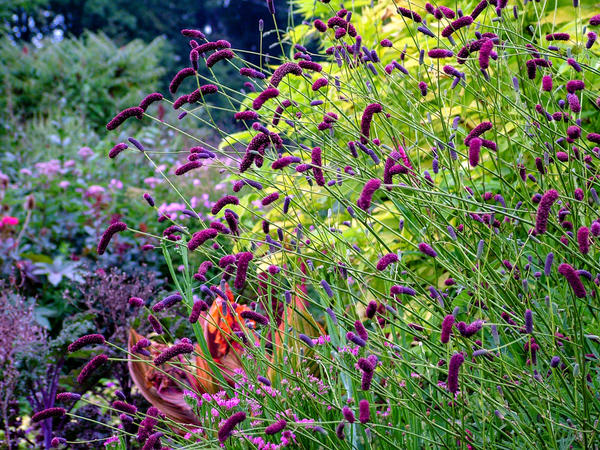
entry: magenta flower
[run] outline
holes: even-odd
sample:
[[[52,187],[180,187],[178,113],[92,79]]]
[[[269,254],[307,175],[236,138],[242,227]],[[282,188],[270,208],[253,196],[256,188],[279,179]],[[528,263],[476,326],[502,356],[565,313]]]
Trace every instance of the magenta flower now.
[[[234,282],[234,287],[238,290],[242,290],[244,286],[246,279],[248,267],[250,262],[253,258],[253,254],[250,252],[243,252],[236,255],[237,261],[237,271],[236,276]]]
[[[369,340],[368,339],[368,333],[362,322],[360,320],[356,320],[354,324],[355,329],[358,336],[365,341]]]
[[[319,64],[315,62],[309,61],[301,61],[297,64],[303,69],[304,69],[316,72],[321,72],[323,67]]]
[[[311,88],[313,91],[317,91],[323,87],[327,86],[328,84],[328,80],[325,78],[319,78],[312,84]]]
[[[444,319],[441,326],[441,330],[440,341],[445,344],[449,342],[451,331],[452,333],[452,328],[455,321],[455,317],[452,315],[447,315]]]
[[[257,98],[255,98],[252,105],[254,110],[259,110],[264,104],[267,100],[275,98],[279,95],[279,90],[273,87],[271,87],[261,92]]]
[[[189,251],[195,251],[199,246],[203,244],[209,239],[213,239],[218,235],[218,231],[212,228],[207,228],[205,229],[194,233],[187,246],[188,246]]]
[[[372,103],[367,106],[364,111],[361,120],[361,135],[360,139],[362,144],[367,145],[370,134],[370,128],[374,113],[382,112],[382,108],[380,104],[376,103]]]
[[[536,218],[535,230],[537,234],[542,234],[546,232],[550,209],[553,204],[558,198],[558,192],[552,189],[545,192],[538,206]]]
[[[118,127],[128,119],[134,117],[141,120],[145,111],[139,107],[130,107],[120,112],[106,125],[106,129],[110,131],[115,129]]]
[[[198,39],[205,39],[205,35],[201,31],[194,29],[183,29],[182,28],[181,33],[183,36]]]
[[[119,411],[132,415],[133,415],[137,412],[137,408],[135,406],[120,400],[115,400],[117,401],[112,402],[112,406]]]
[[[246,76],[251,78],[264,79],[266,78],[266,75],[254,69],[245,67],[244,68],[240,68],[239,71],[240,75]]]
[[[203,54],[209,51],[231,48],[231,44],[225,40],[219,40],[217,41],[204,43],[196,47],[195,49],[199,54]]]
[[[467,15],[454,20],[453,22],[443,29],[441,35],[447,38],[460,29],[470,25],[473,23],[473,18]]]
[[[284,429],[287,425],[287,424],[286,420],[282,419],[266,427],[265,432],[265,434],[269,435],[273,435],[278,433]]]
[[[188,102],[188,95],[183,95],[179,97],[178,97],[173,104],[173,109],[177,110],[178,109],[182,106]]]
[[[175,171],[175,175],[180,176],[194,169],[195,169],[199,168],[203,166],[202,162],[195,160],[194,161],[190,161],[177,168]]]
[[[160,101],[163,99],[163,95],[157,92],[147,95],[144,99],[143,98],[139,104],[139,106],[142,110],[146,111],[147,109],[152,103]]]
[[[279,198],[279,193],[277,192],[275,192],[268,195],[261,200],[261,203],[263,206],[267,206],[274,202]]]
[[[218,87],[212,84],[208,84],[202,86],[191,93],[188,96],[187,102],[191,104],[200,101],[203,97],[207,95],[216,93],[218,91]]]
[[[327,31],[327,27],[325,23],[322,20],[318,19],[313,22],[315,29],[316,29],[320,32],[323,33]]]
[[[152,311],[156,313],[168,308],[179,302],[184,298],[178,293],[176,293],[166,297],[152,306]]]
[[[68,346],[68,351],[71,353],[76,351],[86,346],[91,345],[103,345],[105,342],[105,337],[101,334],[90,334],[81,337],[77,339]]]
[[[545,38],[546,38],[547,41],[567,41],[570,39],[570,35],[567,33],[550,33],[552,34],[547,34]]]
[[[428,55],[430,58],[437,59],[449,58],[453,56],[455,54],[451,51],[446,49],[439,48],[435,48],[428,51]]]
[[[402,7],[397,7],[397,12],[404,17],[408,18],[418,23],[422,23],[422,19],[421,16],[417,13],[409,9]]]
[[[590,241],[589,239],[590,231],[588,227],[583,226],[578,229],[577,234],[577,240],[580,252],[585,255],[589,253],[590,247]]]
[[[370,407],[369,403],[366,399],[362,399],[359,403],[359,419],[360,423],[364,424],[370,421]]]
[[[352,424],[356,421],[355,416],[353,412],[348,406],[344,406],[342,409],[342,413],[344,418],[348,423]]]
[[[371,205],[373,194],[380,188],[381,184],[381,180],[377,179],[372,179],[367,181],[364,186],[360,196],[357,202],[357,206],[363,210],[367,211]]]
[[[217,215],[221,210],[221,209],[227,205],[239,205],[239,199],[235,196],[231,195],[227,195],[217,200],[217,201],[214,205],[211,210],[212,215]]]
[[[173,78],[170,83],[169,90],[172,94],[176,93],[178,88],[185,79],[190,76],[195,75],[196,71],[192,68],[188,67],[187,68],[181,69]]]
[[[438,256],[435,250],[428,244],[424,242],[422,242],[418,244],[418,248],[422,253],[426,255],[434,258]]]
[[[493,49],[494,45],[492,40],[486,38],[481,46],[479,54],[479,64],[481,69],[487,69],[489,66],[489,61],[491,53]]]
[[[210,308],[208,305],[205,301],[201,300],[196,300],[192,306],[192,310],[188,319],[191,324],[193,324],[197,322],[200,316],[201,312],[206,311]]]
[[[187,342],[180,342],[168,348],[159,354],[153,361],[155,365],[161,365],[165,363],[171,359],[179,355],[184,354],[188,354],[193,353],[194,349],[193,345]]]
[[[317,185],[321,186],[325,186],[325,181],[322,169],[321,151],[321,147],[314,147],[312,150],[311,155],[312,171]]]
[[[231,59],[235,57],[234,53],[229,49],[228,48],[217,51],[209,56],[206,61],[206,65],[209,69],[218,62],[227,59]]]
[[[477,4],[473,10],[470,15],[473,20],[475,20],[485,9],[488,5],[488,0],[482,0]]]
[[[218,432],[218,436],[219,442],[224,443],[231,435],[235,427],[242,422],[246,420],[246,413],[241,411],[234,414],[227,419],[221,427]]]
[[[102,235],[98,245],[97,250],[98,254],[103,255],[110,241],[114,235],[127,229],[127,225],[122,222],[115,222],[108,227]]]
[[[389,253],[389,254],[384,255],[378,262],[376,266],[377,270],[382,271],[386,269],[389,265],[398,261],[398,257],[397,254],[393,253]]]
[[[66,414],[66,410],[61,407],[53,407],[42,410],[36,413],[31,417],[31,421],[35,423],[42,421],[49,418],[57,418],[62,417]]]
[[[301,161],[302,160],[298,157],[294,156],[285,156],[275,161],[271,164],[272,169],[282,169],[294,163],[300,163]]]
[[[274,72],[271,78],[270,83],[272,87],[277,88],[279,84],[282,80],[285,75],[292,74],[298,76],[302,75],[302,71],[301,67],[297,64],[292,62],[288,62],[279,66]]]
[[[469,145],[470,140],[474,138],[474,137],[478,137],[480,136],[487,131],[491,130],[493,126],[491,122],[486,121],[479,124],[474,128],[471,131],[464,140],[464,145]]]
[[[479,159],[482,141],[480,138],[475,137],[470,140],[468,146],[469,144],[469,160],[471,167],[476,167],[479,163]]]
[[[265,316],[254,311],[246,310],[242,312],[241,312],[240,316],[245,319],[254,321],[255,322],[263,326],[267,326],[269,323],[269,318]]]
[[[575,270],[572,266],[566,263],[561,263],[558,268],[558,272],[566,278],[574,293],[578,298],[584,298],[587,294],[585,288],[582,283],[579,276]]]
[[[449,391],[454,394],[458,391],[459,387],[458,378],[460,367],[464,361],[464,356],[460,353],[456,353],[452,355],[450,360],[448,372],[447,385]]]
[[[93,373],[96,370],[102,365],[108,361],[108,356],[104,354],[95,356],[95,357],[87,363],[81,371],[77,378],[78,384],[83,384]]]
[[[124,143],[118,143],[110,150],[108,155],[110,159],[114,159],[117,155],[123,151],[128,148],[128,145]]]

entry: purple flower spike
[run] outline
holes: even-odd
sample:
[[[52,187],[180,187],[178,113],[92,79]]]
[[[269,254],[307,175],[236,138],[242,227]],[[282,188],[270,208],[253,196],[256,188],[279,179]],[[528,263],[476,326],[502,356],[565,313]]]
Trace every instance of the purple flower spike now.
[[[284,429],[287,425],[287,424],[286,420],[282,419],[268,426],[265,430],[265,434],[269,435],[273,435],[278,433]]]
[[[217,201],[214,205],[211,210],[212,215],[217,215],[221,210],[221,209],[227,205],[239,205],[239,200],[236,196],[230,195],[226,195]]]
[[[580,252],[585,255],[589,253],[590,247],[590,241],[589,239],[590,231],[588,227],[583,226],[578,229],[577,234],[577,240]]]
[[[61,407],[52,407],[43,410],[36,413],[32,416],[31,421],[35,423],[51,418],[58,418],[62,417],[66,414],[66,410]]]
[[[181,69],[175,76],[172,80],[169,87],[169,91],[174,95],[177,91],[177,90],[181,84],[186,78],[190,76],[195,75],[196,71],[192,68],[188,67],[187,68]]]
[[[441,35],[447,38],[451,36],[454,32],[460,29],[470,25],[473,23],[473,17],[466,15],[455,20],[449,25],[443,29]]]
[[[543,195],[538,207],[536,218],[535,230],[537,234],[544,234],[547,229],[547,224],[551,207],[558,198],[558,192],[554,189],[549,190]]]
[[[115,222],[109,226],[103,234],[99,242],[97,249],[98,254],[101,255],[105,252],[110,241],[114,235],[127,229],[127,225],[122,222]]]
[[[234,283],[234,287],[238,290],[242,290],[245,284],[248,267],[250,262],[253,258],[253,254],[250,252],[243,252],[236,255],[237,259],[237,271]]]
[[[446,49],[439,48],[435,48],[430,50],[429,49],[428,55],[430,58],[437,59],[449,58],[453,56],[455,54],[451,51]]]
[[[226,59],[231,59],[235,57],[234,53],[230,50],[226,48],[218,51],[212,54],[207,58],[206,63],[206,67],[210,68],[218,62],[223,60]]]
[[[95,371],[102,365],[108,361],[108,356],[104,354],[96,356],[86,364],[78,376],[77,380],[80,385],[84,383],[92,374]]]
[[[545,260],[544,273],[547,277],[551,275],[551,270],[554,258],[554,254],[551,252],[549,252]]]
[[[445,344],[449,342],[450,336],[454,322],[455,322],[455,317],[452,315],[447,315],[444,319],[441,326],[441,332],[440,341]]]
[[[298,76],[302,75],[302,68],[298,64],[291,62],[287,62],[278,67],[274,72],[271,78],[271,82],[270,83],[272,87],[277,88],[285,75],[292,74]]]
[[[246,310],[248,311],[244,311],[239,315],[243,318],[247,320],[251,320],[263,326],[267,326],[269,323],[269,318],[256,312]]]
[[[450,360],[448,372],[447,385],[450,392],[454,394],[458,391],[459,387],[458,378],[460,367],[464,361],[464,356],[460,353],[455,353]]]
[[[370,418],[370,407],[369,403],[366,399],[362,399],[359,403],[359,421],[363,424],[369,422]]]
[[[159,354],[153,361],[155,365],[160,365],[165,363],[171,359],[179,355],[184,354],[188,354],[193,353],[194,347],[191,343],[182,341],[170,347]]]
[[[157,92],[147,95],[144,99],[143,98],[139,104],[139,106],[142,110],[146,111],[149,106],[153,103],[160,101],[163,99],[163,95]]]
[[[382,106],[377,103],[372,103],[367,106],[364,111],[361,120],[361,135],[360,139],[362,144],[365,145],[367,144],[370,136],[370,129],[372,120],[374,114],[382,112]]]
[[[388,254],[383,256],[378,262],[376,266],[377,270],[382,271],[386,269],[389,265],[398,261],[398,257],[397,254],[391,253]]]
[[[545,37],[547,41],[567,41],[570,39],[570,35],[567,33],[553,33],[546,35],[546,37]]]
[[[241,411],[234,414],[228,418],[218,432],[218,438],[220,443],[225,443],[231,435],[235,427],[242,422],[246,420],[246,412]]]
[[[528,310],[525,311],[524,319],[525,317],[525,329],[526,333],[531,334],[533,333],[533,318],[532,311],[528,309]]]
[[[152,310],[154,313],[159,312],[172,306],[181,301],[184,298],[178,293],[176,293],[166,297],[160,301],[153,305]]]
[[[566,263],[561,263],[558,268],[558,272],[566,278],[569,284],[573,290],[576,297],[580,298],[584,298],[587,294],[585,288],[582,283],[579,276],[575,270],[572,266]]]
[[[417,13],[409,9],[402,7],[397,7],[397,12],[404,17],[413,20],[413,21],[421,24],[422,20],[421,16]]]
[[[347,422],[351,424],[355,423],[356,419],[354,414],[353,412],[348,406],[344,406],[342,409],[342,413],[344,418]]]
[[[194,234],[188,243],[188,247],[189,251],[195,251],[199,246],[203,244],[209,239],[213,239],[218,235],[218,231],[212,228],[208,228],[195,233]]]
[[[299,339],[304,342],[307,346],[311,348],[315,346],[315,344],[311,338],[305,334],[299,333],[298,336]]]
[[[418,246],[418,248],[422,253],[426,255],[434,258],[437,257],[437,252],[428,244],[424,242],[421,242]]]
[[[366,182],[364,186],[360,196],[357,202],[357,206],[363,210],[363,211],[367,211],[371,205],[373,194],[380,188],[381,184],[381,180],[377,179],[372,179]]]
[[[103,345],[105,342],[105,337],[101,334],[90,334],[81,337],[77,339],[68,346],[68,351],[71,353],[76,351],[86,346],[91,345]]]
[[[479,164],[479,160],[482,141],[480,138],[474,137],[469,142],[469,162],[471,167],[475,167]]]
[[[365,347],[366,345],[366,341],[361,338],[354,333],[352,332],[346,332],[346,337],[348,340],[361,347]]]
[[[106,125],[106,129],[110,131],[115,129],[128,119],[134,117],[141,120],[145,111],[139,107],[130,107],[120,112]]]
[[[254,99],[253,104],[253,109],[258,111],[262,107],[267,100],[277,97],[280,93],[278,89],[271,87],[260,93],[258,97]]]

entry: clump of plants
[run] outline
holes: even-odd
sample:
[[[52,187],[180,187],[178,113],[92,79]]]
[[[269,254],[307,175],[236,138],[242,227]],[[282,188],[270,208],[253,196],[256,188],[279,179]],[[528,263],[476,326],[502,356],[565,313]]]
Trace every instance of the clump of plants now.
[[[84,335],[71,344],[71,352],[94,345],[96,350],[78,376],[80,384],[93,382],[98,369],[126,357],[133,380],[151,407],[141,409],[122,392],[103,404],[118,421],[107,447],[124,448],[128,439],[144,448],[211,446],[234,448],[348,448],[519,447],[588,448],[598,439],[600,338],[598,328],[600,143],[597,32],[600,14],[577,2],[559,7],[488,0],[449,5],[354,2],[351,7],[299,0],[292,5],[304,21],[281,31],[279,54],[252,66],[233,42],[207,41],[199,30],[182,30],[190,45],[190,64],[174,75],[169,96],[156,92],[117,114],[106,126],[111,131],[132,120],[155,121],[157,102],[180,111],[178,121],[164,124],[176,131],[184,121],[213,126],[224,138],[217,147],[196,138],[197,145],[182,151],[173,175],[158,171],[177,194],[179,180],[199,171],[218,171],[232,189],[204,211],[181,195],[185,208],[177,219],[156,211],[163,233],[151,236],[129,224],[127,216],[112,222],[98,241],[98,254],[104,253],[117,233],[136,233],[150,240],[144,249],[162,254],[171,274],[174,291],[161,298],[130,297],[128,307],[143,314],[153,332],[130,331],[128,346],[123,349],[99,333]],[[122,164],[141,158],[154,166],[154,149],[132,137],[116,144],[107,155]],[[231,65],[247,80],[244,99],[229,90],[227,81],[199,75],[198,68]],[[212,120],[210,98],[227,98],[231,115],[246,128],[228,135]],[[61,392],[60,405],[37,413],[32,421],[69,416],[66,407],[79,399]],[[139,201],[154,209],[158,200],[145,194]],[[62,436],[55,436],[54,445],[68,444]]]

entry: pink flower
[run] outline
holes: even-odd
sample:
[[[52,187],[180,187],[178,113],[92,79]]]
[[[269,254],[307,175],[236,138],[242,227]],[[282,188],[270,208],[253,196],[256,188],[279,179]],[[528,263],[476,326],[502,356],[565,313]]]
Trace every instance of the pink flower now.
[[[83,147],[79,149],[78,154],[82,159],[86,160],[92,156],[93,156],[94,153],[92,149],[88,147]]]
[[[4,216],[1,221],[1,225],[4,226],[4,225],[11,226],[15,226],[19,224],[19,222],[18,218],[10,216]]]

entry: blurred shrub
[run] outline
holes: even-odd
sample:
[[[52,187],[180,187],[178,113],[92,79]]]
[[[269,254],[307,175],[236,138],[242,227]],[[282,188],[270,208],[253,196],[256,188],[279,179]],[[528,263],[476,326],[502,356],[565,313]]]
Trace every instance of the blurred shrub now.
[[[39,48],[29,45],[18,45],[7,39],[0,40],[0,58],[3,62],[2,79],[0,86],[0,120],[10,128],[23,121],[33,118],[46,118],[59,108],[70,110],[96,129],[104,128],[107,117],[111,117],[116,111],[138,103],[141,97],[156,86],[163,70],[158,63],[165,46],[164,40],[160,37],[147,44],[137,39],[120,48],[104,34],[85,33],[82,39],[66,39],[57,43],[48,38],[43,40]]]

